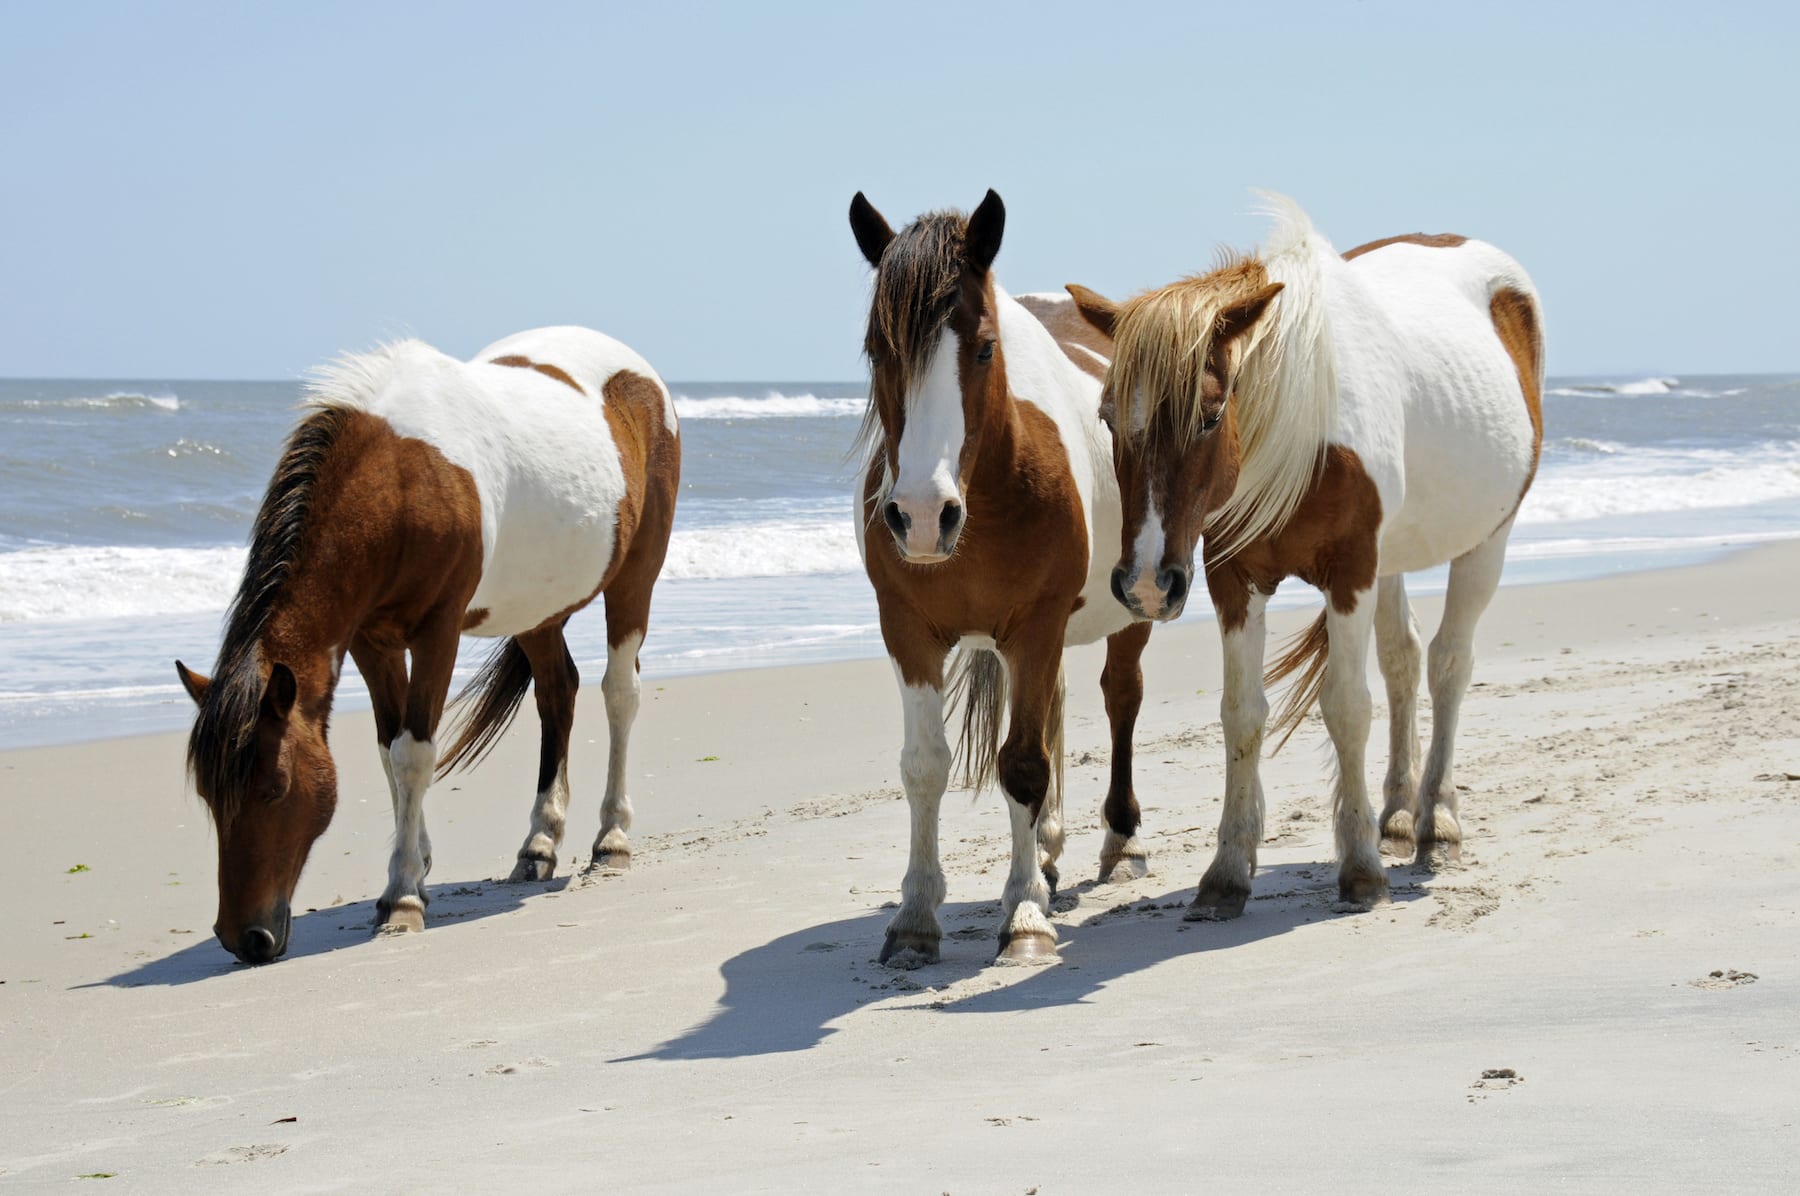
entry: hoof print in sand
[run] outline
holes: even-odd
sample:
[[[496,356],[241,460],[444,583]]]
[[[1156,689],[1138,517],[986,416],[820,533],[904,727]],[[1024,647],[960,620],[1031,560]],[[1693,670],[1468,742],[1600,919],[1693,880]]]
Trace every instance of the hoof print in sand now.
[[[258,1144],[254,1145],[232,1147],[206,1156],[196,1161],[195,1166],[216,1166],[258,1161],[278,1156],[285,1153],[288,1148],[285,1144]]]
[[[1689,982],[1692,986],[1706,990],[1723,990],[1735,988],[1755,982],[1758,978],[1756,974],[1732,969],[1715,969],[1707,976]]]
[[[1479,1079],[1470,1085],[1470,1093],[1468,1100],[1472,1103],[1478,1100],[1485,1099],[1488,1092],[1508,1090],[1523,1083],[1525,1079],[1512,1068],[1491,1068],[1483,1070]]]

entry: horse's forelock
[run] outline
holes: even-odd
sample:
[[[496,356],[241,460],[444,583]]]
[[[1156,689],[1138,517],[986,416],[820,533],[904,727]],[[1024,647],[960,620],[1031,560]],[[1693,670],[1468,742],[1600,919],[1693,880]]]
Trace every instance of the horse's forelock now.
[[[265,684],[262,674],[260,650],[253,644],[234,661],[221,661],[222,667],[205,694],[189,738],[187,760],[189,772],[221,829],[229,827],[254,777],[256,762],[256,731]]]
[[[883,358],[883,368],[873,371],[872,384],[885,390],[883,394],[873,393],[856,443],[873,448],[881,435],[880,402],[899,402],[913,378],[926,371],[941,331],[958,305],[966,262],[965,252],[966,216],[959,211],[947,210],[922,215],[898,234],[885,250],[875,276],[866,347]]]
[[[1220,314],[1235,301],[1245,297],[1267,282],[1262,262],[1250,256],[1223,255],[1216,269],[1137,296],[1122,304],[1114,328],[1114,354],[1107,387],[1117,409],[1120,434],[1143,440],[1172,435],[1171,449],[1183,449],[1199,436],[1202,424],[1201,387]],[[1167,407],[1174,419],[1158,421],[1155,417]]]

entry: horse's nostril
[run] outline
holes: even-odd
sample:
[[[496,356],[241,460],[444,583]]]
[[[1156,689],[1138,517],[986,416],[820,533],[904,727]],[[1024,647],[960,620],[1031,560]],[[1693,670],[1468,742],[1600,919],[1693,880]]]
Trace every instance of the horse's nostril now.
[[[1184,600],[1190,584],[1190,574],[1186,568],[1175,567],[1165,571],[1162,578],[1167,604],[1172,607],[1177,606]]]
[[[953,501],[945,504],[940,514],[939,525],[941,535],[947,535],[956,530],[962,519],[962,510],[961,505]]]
[[[1121,566],[1116,566],[1111,575],[1111,591],[1116,600],[1128,609],[1135,609],[1128,598],[1125,585],[1127,577],[1127,571]]]
[[[910,518],[902,513],[897,502],[889,501],[883,509],[884,519],[887,526],[896,537],[905,537],[910,523]]]
[[[260,964],[272,961],[277,955],[275,935],[267,928],[260,926],[252,926],[245,929],[240,938],[238,955],[247,963]]]

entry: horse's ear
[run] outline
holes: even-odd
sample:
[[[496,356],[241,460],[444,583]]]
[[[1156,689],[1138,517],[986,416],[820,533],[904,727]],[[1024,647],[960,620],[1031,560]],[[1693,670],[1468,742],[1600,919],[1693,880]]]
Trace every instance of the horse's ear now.
[[[1079,313],[1090,324],[1110,339],[1115,335],[1114,329],[1120,305],[1093,291],[1078,284],[1066,284],[1065,289],[1071,296]]]
[[[978,272],[987,273],[1000,248],[1005,225],[1005,208],[1000,196],[991,188],[969,219],[965,236],[966,261]]]
[[[212,683],[208,677],[190,670],[178,659],[175,663],[179,678],[184,688],[196,705],[204,705],[205,697]]]
[[[290,667],[282,663],[273,664],[264,695],[264,707],[277,721],[286,721],[297,699],[297,679]]]
[[[1243,299],[1221,310],[1216,323],[1215,343],[1225,345],[1249,331],[1264,314],[1269,304],[1284,288],[1284,283],[1276,282],[1267,285]]]
[[[896,235],[883,217],[866,198],[860,190],[852,199],[849,211],[850,224],[859,247],[871,267],[879,267],[883,252]]]

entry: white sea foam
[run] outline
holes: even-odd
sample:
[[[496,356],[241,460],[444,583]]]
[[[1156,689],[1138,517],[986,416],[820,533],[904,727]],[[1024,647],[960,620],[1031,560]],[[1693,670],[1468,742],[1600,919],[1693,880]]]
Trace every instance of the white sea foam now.
[[[1518,517],[1521,525],[1693,510],[1740,508],[1771,501],[1800,498],[1800,442],[1772,442],[1731,450],[1642,450],[1543,469],[1527,495]]]
[[[178,411],[181,406],[179,397],[172,394],[150,394],[127,391],[118,391],[99,396],[81,396],[57,399],[23,399],[9,405],[31,409],[108,409],[119,410],[142,409],[170,412]]]
[[[846,516],[827,519],[813,518],[748,523],[714,527],[675,530],[661,576],[676,579],[721,579],[857,572],[861,567],[852,525]]]
[[[693,398],[677,395],[675,401],[677,414],[681,420],[750,420],[784,418],[832,418],[860,416],[866,407],[865,398],[823,398],[810,394],[787,395],[771,392],[760,398],[731,396]]]
[[[221,610],[228,604],[244,565],[245,550],[237,547],[192,548],[97,547],[73,546],[24,549],[0,554],[0,624],[32,620],[84,619]]]
[[[1600,396],[1604,395],[1637,396],[1663,395],[1676,393],[1680,387],[1680,380],[1672,377],[1652,377],[1634,381],[1619,383],[1610,382],[1578,383],[1549,389],[1546,393],[1551,395],[1572,396]]]

